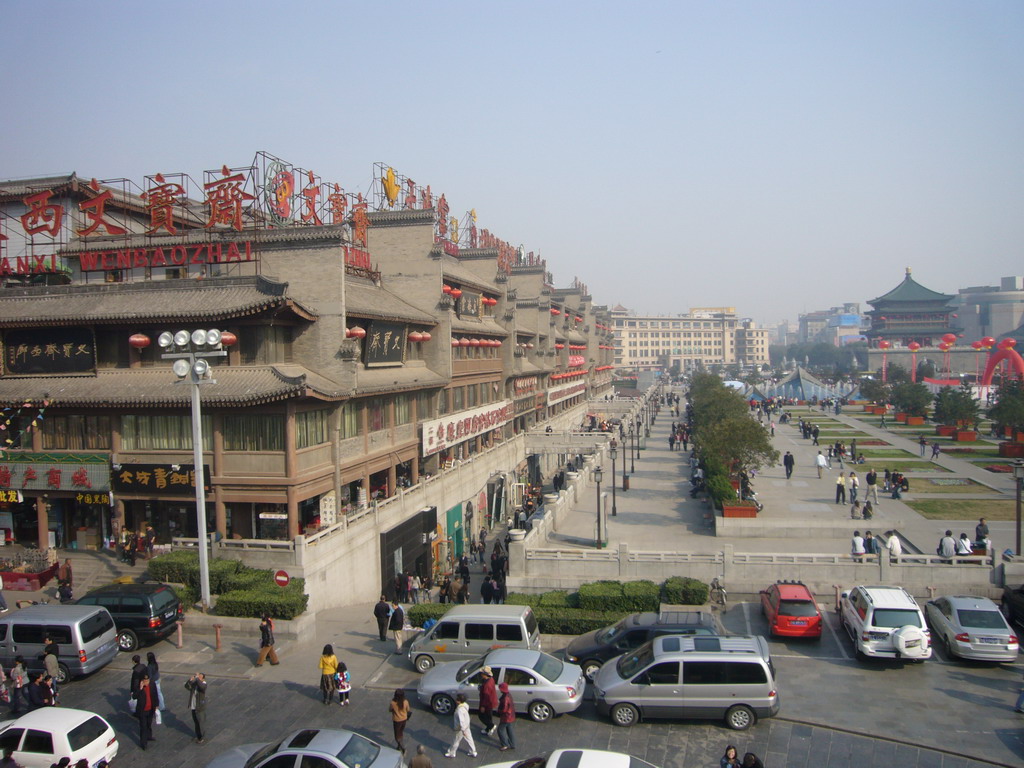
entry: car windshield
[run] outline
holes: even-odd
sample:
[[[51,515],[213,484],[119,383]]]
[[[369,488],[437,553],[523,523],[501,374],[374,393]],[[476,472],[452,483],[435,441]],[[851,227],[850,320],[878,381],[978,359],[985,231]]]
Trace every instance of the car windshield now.
[[[778,611],[779,615],[793,617],[811,617],[816,616],[818,612],[814,603],[806,600],[782,600]]]
[[[456,676],[456,679],[460,682],[476,672],[483,666],[485,657],[481,657],[467,662],[460,667]]]
[[[621,621],[604,629],[599,631],[596,636],[596,640],[603,644],[610,644],[614,642],[617,637],[625,631],[626,627],[625,620]]]
[[[547,762],[547,758],[543,756],[539,756],[526,759],[513,764],[512,768],[545,768]]]
[[[629,679],[635,674],[647,667],[654,659],[652,643],[648,642],[641,646],[636,651],[621,656],[616,664],[616,668],[620,676],[624,679]]]
[[[244,768],[252,768],[268,756],[274,753],[280,748],[284,740],[278,742],[265,745],[257,750],[245,763]]]
[[[338,759],[351,768],[365,768],[374,762],[380,751],[380,747],[373,742],[354,733],[350,739],[337,755]]]
[[[557,659],[547,654],[541,653],[533,668],[539,675],[549,681],[556,681],[561,674],[564,668],[563,663]]]
[[[920,616],[918,611],[911,609],[877,608],[873,614],[872,625],[881,628],[899,628],[908,625],[918,627],[922,627]]]
[[[1006,630],[1006,624],[999,612],[995,610],[979,610],[966,609],[962,610],[958,610],[957,614],[960,626],[967,628],[988,629],[995,629]]]

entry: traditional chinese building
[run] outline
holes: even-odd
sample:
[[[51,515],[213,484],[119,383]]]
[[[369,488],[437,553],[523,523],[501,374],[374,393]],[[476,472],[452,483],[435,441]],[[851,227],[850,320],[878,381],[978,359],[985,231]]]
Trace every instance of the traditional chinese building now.
[[[879,341],[886,340],[891,342],[894,348],[905,347],[913,341],[924,347],[936,346],[940,341],[942,336],[948,333],[960,335],[963,331],[951,303],[956,296],[936,292],[917,283],[911,276],[911,269],[908,267],[903,281],[889,292],[868,302],[874,309],[866,314],[870,319],[870,330],[866,333],[870,346],[876,346]]]
[[[86,182],[74,175],[0,183],[0,319],[4,365],[0,381],[6,449],[0,463],[0,525],[12,539],[59,546],[94,546],[123,530],[153,525],[161,542],[197,536],[190,386],[171,367],[189,341],[158,344],[161,335],[215,329],[222,334],[212,365],[201,381],[203,462],[209,530],[226,539],[293,541],[298,535],[347,529],[377,502],[402,493],[541,422],[572,423],[585,400],[610,388],[611,351],[607,312],[594,306],[582,285],[555,291],[544,265],[476,226],[475,215],[452,216],[446,200],[379,165],[373,199],[351,194],[261,152],[249,167],[206,172],[200,184],[182,174],[149,176],[139,189],[129,182]],[[466,527],[492,523],[494,481],[450,483],[425,505],[380,522],[374,549],[383,583],[399,568],[431,569],[429,560],[460,555]]]

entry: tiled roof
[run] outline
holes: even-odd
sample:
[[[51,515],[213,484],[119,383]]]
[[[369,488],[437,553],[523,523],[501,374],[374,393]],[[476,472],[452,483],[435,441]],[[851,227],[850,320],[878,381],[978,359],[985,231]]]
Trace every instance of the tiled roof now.
[[[392,292],[378,286],[350,278],[346,280],[345,295],[347,315],[418,323],[433,326],[438,322],[433,315],[412,305]]]
[[[494,321],[488,318],[485,318],[479,321],[470,321],[461,319],[453,315],[452,322],[452,332],[480,334],[486,334],[503,338],[508,336],[508,332]]]
[[[102,406],[183,407],[191,403],[190,385],[187,380],[178,380],[169,368],[146,368],[142,369],[100,369],[93,375],[65,376],[7,377],[0,379],[0,402],[3,406],[50,399],[54,406]],[[214,367],[214,380],[200,385],[202,405],[225,406],[245,406],[300,397],[317,397],[330,400],[348,396],[338,385],[299,366],[290,365],[252,367]]]
[[[12,288],[0,291],[0,326],[13,327],[91,323],[120,323],[133,320],[188,320],[201,318],[205,321],[217,321],[256,314],[271,309],[288,308],[301,317],[311,320],[317,315],[286,295],[288,285],[257,276],[252,277],[169,280],[146,282]]]
[[[452,257],[444,256],[442,263],[443,278],[447,281],[457,282],[463,287],[469,286],[488,293],[497,294],[499,290],[492,280],[478,276],[473,272],[465,268]]]
[[[371,393],[386,392],[394,392],[406,390],[415,390],[445,386],[448,380],[443,376],[426,367],[395,367],[387,368],[358,369],[357,374],[357,390],[360,395]]]
[[[913,280],[908,267],[904,280],[889,292],[875,299],[869,300],[868,304],[874,306],[880,303],[911,302],[910,303],[941,301],[948,302],[955,296],[939,293],[923,286]]]

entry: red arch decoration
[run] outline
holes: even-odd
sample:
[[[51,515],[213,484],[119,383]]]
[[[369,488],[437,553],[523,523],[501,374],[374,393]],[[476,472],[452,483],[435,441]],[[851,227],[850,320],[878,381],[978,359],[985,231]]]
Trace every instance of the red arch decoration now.
[[[992,354],[990,354],[981,382],[982,386],[990,386],[993,374],[998,364],[1004,360],[1009,360],[1014,369],[1020,377],[1024,378],[1024,358],[1014,349],[998,349]]]

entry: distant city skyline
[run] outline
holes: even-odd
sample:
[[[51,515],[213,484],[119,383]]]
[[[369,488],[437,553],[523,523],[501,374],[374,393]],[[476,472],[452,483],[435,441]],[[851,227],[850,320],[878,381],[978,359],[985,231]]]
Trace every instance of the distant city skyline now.
[[[72,172],[109,179],[181,171],[200,179],[204,170],[246,164],[263,149],[353,191],[368,193],[375,161],[446,195],[454,215],[476,209],[482,227],[547,259],[556,287],[584,281],[597,303],[653,314],[683,313],[698,306],[730,306],[767,328],[814,310],[875,298],[899,283],[908,265],[920,283],[945,294],[1019,273],[1024,235],[1024,4],[1017,2],[786,2],[731,4],[686,2],[596,3],[354,3],[184,2],[167,6],[114,2],[96,5],[13,1],[5,4],[2,154],[0,178]]]

